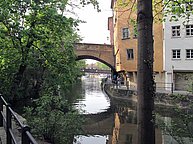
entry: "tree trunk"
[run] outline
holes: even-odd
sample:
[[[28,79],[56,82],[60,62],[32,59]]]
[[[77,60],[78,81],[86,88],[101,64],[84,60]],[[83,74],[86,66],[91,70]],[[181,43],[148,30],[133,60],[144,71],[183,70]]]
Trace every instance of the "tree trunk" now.
[[[26,69],[27,65],[23,65],[21,64],[18,71],[14,76],[14,77],[11,88],[11,93],[10,91],[11,95],[11,99],[13,102],[16,97],[16,95],[18,88],[20,85],[23,78],[24,73]]]
[[[154,117],[153,113],[154,107],[154,97],[155,93],[154,89],[153,70],[153,40],[152,29],[153,25],[152,6],[152,0],[138,0],[138,7],[137,5],[138,10],[137,14],[138,32],[138,73],[137,77],[138,77],[137,83],[138,101],[138,109],[137,107],[138,115],[138,121],[137,119],[138,127],[138,144],[154,144],[155,142],[155,136]]]

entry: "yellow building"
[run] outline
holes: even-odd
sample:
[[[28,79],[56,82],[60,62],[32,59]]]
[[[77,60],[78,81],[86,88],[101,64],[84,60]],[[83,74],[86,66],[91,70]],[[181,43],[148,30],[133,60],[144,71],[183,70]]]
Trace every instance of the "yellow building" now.
[[[111,0],[111,7],[113,11],[113,17],[110,17],[108,20],[109,25],[108,29],[110,30],[111,38],[111,44],[114,45],[115,67],[118,72],[123,71],[127,72],[128,75],[130,79],[130,81],[135,82],[137,81],[137,36],[136,13],[135,6],[130,3],[126,4],[128,0],[125,0],[125,4],[123,3],[119,3],[119,0]],[[158,83],[164,80],[163,67],[163,27],[161,23],[156,23],[158,24],[154,24],[153,28],[154,38],[154,65],[155,79]]]

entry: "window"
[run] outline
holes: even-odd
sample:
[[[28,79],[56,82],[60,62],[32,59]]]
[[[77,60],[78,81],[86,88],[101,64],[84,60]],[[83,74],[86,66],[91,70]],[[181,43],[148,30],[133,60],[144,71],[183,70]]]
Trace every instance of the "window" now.
[[[193,49],[186,49],[186,58],[189,59],[193,59]]]
[[[180,37],[180,26],[172,26],[172,37]]]
[[[127,49],[127,59],[129,60],[134,59],[133,49]]]
[[[172,56],[173,54],[172,58],[175,59],[180,59],[180,50],[172,50]]]
[[[127,28],[123,28],[122,31],[122,39],[126,39],[129,38],[129,29]]]
[[[186,36],[193,36],[193,25],[186,25]]]

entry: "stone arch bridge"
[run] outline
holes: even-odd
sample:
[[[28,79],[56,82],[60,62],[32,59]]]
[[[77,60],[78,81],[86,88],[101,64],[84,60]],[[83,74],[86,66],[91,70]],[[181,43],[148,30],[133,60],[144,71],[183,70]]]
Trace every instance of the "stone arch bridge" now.
[[[77,60],[86,59],[93,59],[103,63],[110,67],[113,71],[115,70],[114,63],[115,59],[114,61],[113,48],[113,46],[112,45],[104,44],[99,44],[83,43],[76,43],[75,46],[75,52],[77,56]]]

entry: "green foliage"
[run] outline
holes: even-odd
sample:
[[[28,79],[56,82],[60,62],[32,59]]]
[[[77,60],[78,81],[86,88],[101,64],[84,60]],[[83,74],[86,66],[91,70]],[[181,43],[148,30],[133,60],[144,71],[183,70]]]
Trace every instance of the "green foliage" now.
[[[1,82],[0,92],[5,96],[10,98],[14,104],[17,100],[30,99],[28,98],[36,99],[40,97],[35,108],[27,108],[25,117],[26,116],[29,125],[33,127],[33,132],[40,136],[50,140],[54,143],[60,144],[61,143],[72,143],[71,141],[73,137],[80,129],[81,119],[77,112],[64,102],[62,102],[61,95],[63,95],[63,89],[65,89],[74,82],[79,74],[78,65],[75,61],[76,57],[74,53],[74,43],[80,40],[76,31],[78,24],[80,21],[72,18],[65,14],[65,11],[68,6],[72,6],[74,1],[66,0],[7,0],[5,1],[0,1],[0,84]],[[98,2],[95,0],[80,0],[79,2],[84,5],[90,3],[92,3],[98,10]]]
[[[26,110],[25,117],[27,120],[28,126],[29,124],[32,129],[32,133],[38,137],[41,138],[41,137],[45,140],[49,141],[54,144],[71,144],[73,140],[74,136],[81,133],[81,126],[83,122],[83,120],[76,110],[71,107],[69,107],[67,103],[60,97],[58,96],[54,96],[46,95],[42,97],[36,102],[36,106],[35,108],[31,108],[27,107]]]
[[[99,13],[101,11],[99,7],[99,2],[96,0],[80,0],[80,4],[84,7],[84,6],[89,4],[93,4],[94,8],[96,8]]]
[[[26,1],[9,0],[5,1],[1,1],[0,4],[1,11],[0,24],[0,41],[1,41],[0,45],[1,63],[3,63],[0,68],[0,81],[6,85],[1,87],[1,91],[5,93],[2,94],[12,94],[13,91],[15,91],[15,95],[22,98],[25,93],[19,93],[25,88],[21,86],[28,84],[24,82],[28,81],[32,85],[37,85],[33,83],[40,82],[44,78],[46,85],[49,85],[52,77],[56,80],[60,80],[63,74],[65,73],[65,84],[66,84],[72,81],[75,74],[70,72],[75,66],[75,56],[73,50],[73,43],[79,39],[75,31],[78,21],[71,18],[64,16],[60,10],[65,6],[67,1],[57,1],[53,0],[45,1]],[[33,76],[26,75],[32,68],[34,72],[36,71],[43,73],[37,80],[37,74],[33,72]],[[52,86],[57,83],[62,83],[54,81],[50,86]],[[46,72],[46,77],[44,77],[44,72]],[[40,83],[44,84],[43,82]]]
[[[137,28],[137,21],[134,19],[130,19],[130,22],[133,27],[133,37],[136,38],[137,38],[138,33]]]
[[[192,0],[152,0],[154,22],[161,22],[165,21],[168,16],[170,21],[177,21],[182,18],[185,18],[183,19],[186,23],[187,22],[190,20],[190,17],[193,13],[193,4]],[[121,15],[126,12],[129,12],[128,17],[128,19],[130,19],[134,17],[130,17],[132,13],[136,13],[137,11],[137,1],[135,0],[117,0],[117,5],[115,6],[115,10],[121,13],[119,14]],[[129,20],[128,22],[130,22]]]
[[[159,126],[162,130],[164,135],[168,135],[175,139],[179,144],[183,144],[192,143],[193,141],[193,136],[192,138],[193,133],[192,130],[193,126],[192,122],[193,118],[192,116],[187,114],[182,114],[184,115],[181,115],[176,118],[165,118],[165,119],[160,116],[156,116],[158,120],[157,121],[159,122],[157,122]]]
[[[97,62],[96,64],[98,68],[99,69],[106,70],[110,70],[110,68],[106,65],[100,62]]]
[[[193,2],[190,0],[178,0],[174,1],[166,0],[168,1],[164,1],[164,8],[165,12],[164,14],[165,16],[169,15],[171,16],[170,19],[172,21],[177,21],[181,18],[187,19],[186,20],[187,22],[190,17],[192,13],[193,15]]]
[[[160,128],[161,128],[165,135],[169,135],[171,136],[180,144],[192,143],[193,141],[193,130],[192,132],[193,124],[193,112],[192,114],[193,102],[191,96],[186,96],[178,94],[179,95],[172,95],[171,97],[174,102],[175,100],[175,107],[173,112],[171,112],[175,114],[170,116],[172,117],[170,118],[164,118],[162,117],[158,114],[156,114],[156,122]],[[187,142],[187,138],[188,138],[190,142]]]
[[[178,82],[176,82],[176,85],[181,85],[182,89],[186,91],[193,92],[193,74],[189,72],[185,72],[187,73],[176,73],[175,76],[177,80],[178,78]]]
[[[80,72],[81,69],[86,67],[86,61],[85,60],[81,60],[76,62],[77,66],[76,72],[77,71],[76,73],[78,74],[77,77],[79,78],[83,75],[85,74],[82,72]]]
[[[75,60],[75,56],[73,48],[73,44],[79,40],[79,37],[76,32],[76,27],[80,21],[70,17],[64,13],[67,6],[72,6],[73,1],[67,0],[48,0],[44,1],[30,0],[25,0],[21,1],[15,0],[8,0],[4,1],[0,1],[0,64],[0,82],[4,84],[0,86],[0,91],[5,95],[14,97],[14,99],[20,99],[26,97],[35,97],[33,94],[39,95],[42,90],[46,91],[48,89],[56,90],[59,85],[66,87],[74,81],[79,74]],[[92,3],[98,9],[98,2],[95,0],[80,0],[79,2],[84,5],[90,3]]]
[[[86,60],[81,60],[77,62],[78,67],[81,68],[85,68],[86,66]]]

